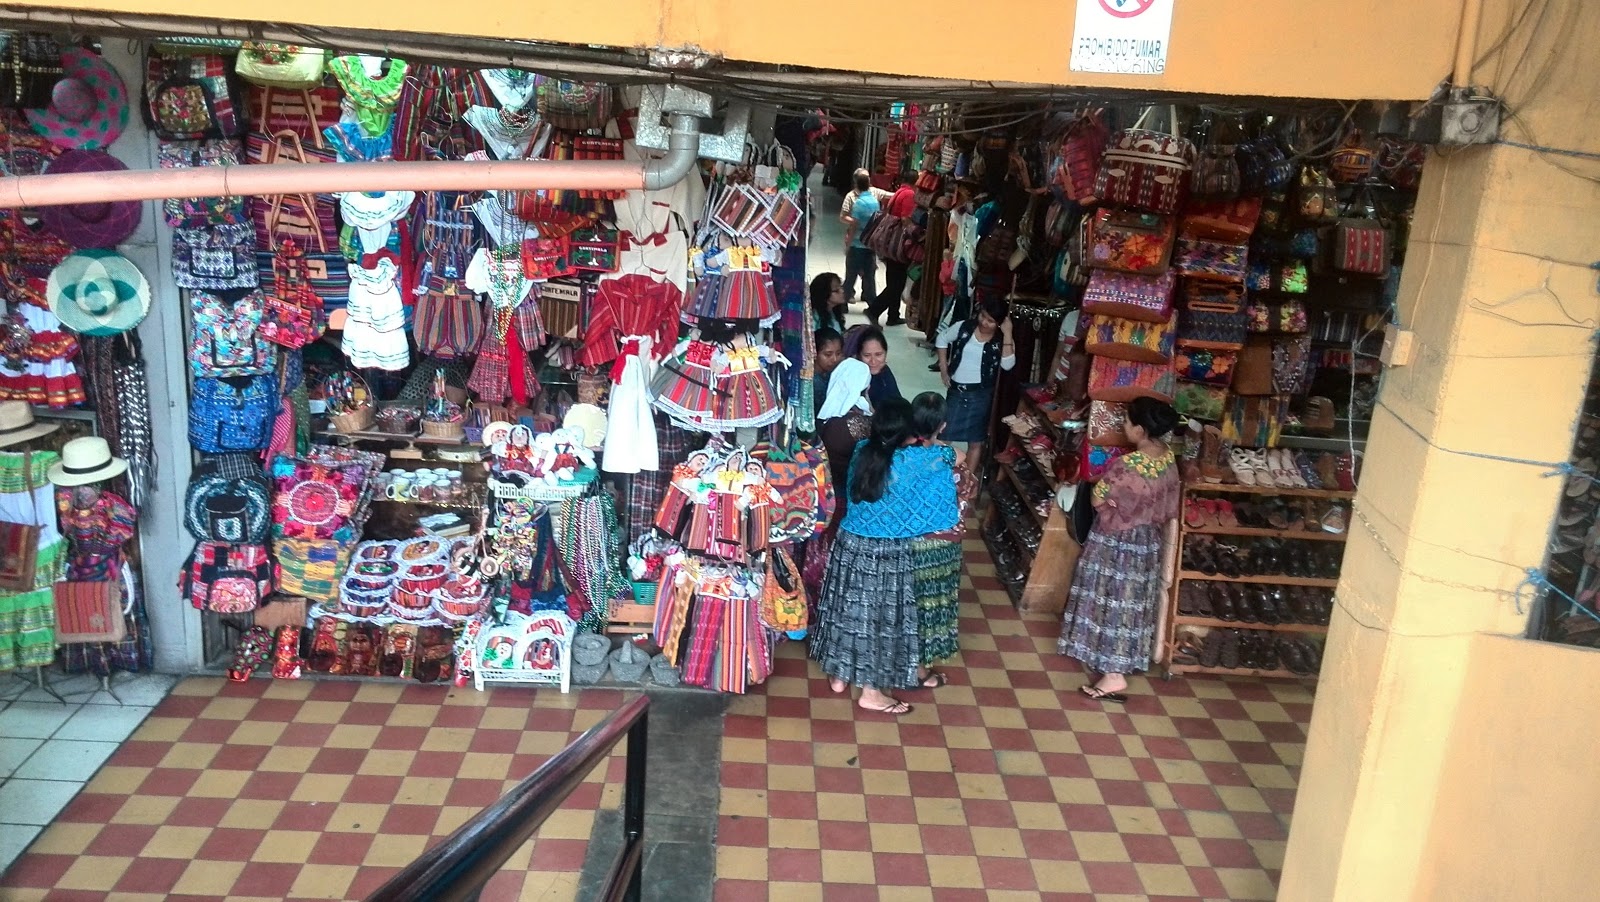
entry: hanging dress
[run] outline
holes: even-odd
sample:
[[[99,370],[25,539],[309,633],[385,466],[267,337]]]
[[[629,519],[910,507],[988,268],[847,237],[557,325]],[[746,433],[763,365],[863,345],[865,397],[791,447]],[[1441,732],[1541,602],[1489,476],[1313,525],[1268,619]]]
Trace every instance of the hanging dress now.
[[[348,315],[342,346],[352,365],[359,368],[374,368],[392,371],[404,369],[410,364],[409,346],[406,338],[404,309],[398,285],[399,267],[392,258],[385,256],[377,259],[371,268],[351,264]]]
[[[0,591],[0,671],[51,664],[56,654],[54,596],[52,586],[63,576],[66,559],[66,541],[58,531],[53,486],[47,480],[48,469],[61,459],[55,452],[35,452],[30,455],[16,452],[0,452],[0,520],[39,526],[33,588],[22,592]]]
[[[346,105],[361,128],[368,136],[378,136],[389,130],[395,109],[406,80],[408,65],[402,60],[389,60],[387,68],[377,79],[369,75],[362,56],[338,56],[328,63],[328,70],[337,79],[344,91]]]

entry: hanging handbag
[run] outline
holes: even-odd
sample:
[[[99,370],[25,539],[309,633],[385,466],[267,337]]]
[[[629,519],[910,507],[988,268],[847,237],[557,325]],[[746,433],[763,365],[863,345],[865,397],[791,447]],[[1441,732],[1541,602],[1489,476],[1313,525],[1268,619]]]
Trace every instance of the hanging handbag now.
[[[173,231],[172,269],[174,282],[178,287],[190,289],[223,290],[258,287],[259,279],[257,265],[255,235],[250,225],[241,223],[233,225],[220,225],[205,229],[177,229]]]
[[[273,281],[266,295],[261,318],[260,335],[268,341],[290,348],[301,348],[320,337],[326,329],[325,306],[309,283],[304,255],[293,239],[285,239],[273,255]]]
[[[1174,358],[1174,375],[1183,383],[1199,383],[1226,388],[1231,384],[1238,357],[1237,351],[1216,349],[1187,344],[1181,339]]]
[[[240,137],[243,130],[243,118],[240,114],[237,89],[225,57],[213,54],[202,54],[179,57],[150,53],[147,58],[142,110],[147,124],[162,138],[169,140],[192,140]]]
[[[1377,158],[1376,153],[1362,142],[1362,133],[1358,130],[1353,130],[1346,137],[1343,143],[1332,154],[1329,159],[1330,173],[1335,181],[1347,184],[1361,184],[1372,176]]]
[[[45,109],[51,105],[55,86],[65,72],[62,62],[62,47],[53,36],[44,33],[19,31],[0,34],[0,106],[26,110]]]
[[[1148,109],[1135,126],[1119,133],[1103,156],[1095,187],[1095,196],[1106,205],[1135,207],[1159,213],[1172,213],[1181,207],[1188,191],[1195,154],[1194,144],[1174,134],[1146,130],[1138,126],[1150,115]]]
[[[1216,422],[1221,420],[1225,414],[1228,398],[1228,390],[1224,387],[1195,382],[1184,382],[1180,381],[1172,403],[1175,411],[1181,416],[1205,421]]]
[[[266,542],[271,508],[271,484],[256,455],[240,453],[211,456],[202,459],[193,469],[184,502],[184,526],[195,539],[205,541],[260,544]]]
[[[1170,271],[1157,275],[1142,275],[1101,270],[1094,270],[1083,295],[1082,310],[1087,313],[1108,315],[1159,323],[1170,320],[1176,276]]]
[[[1175,236],[1175,219],[1170,216],[1130,210],[1103,208],[1094,212],[1089,221],[1088,256],[1087,265],[1094,268],[1146,274],[1158,274],[1167,270]]]
[[[233,378],[202,378],[194,380],[189,413],[189,436],[191,444],[199,451],[210,453],[262,450],[270,443],[272,421],[278,411],[280,397],[276,379],[269,375]]]
[[[55,640],[57,644],[119,642],[128,636],[127,623],[123,608],[124,586],[119,574],[119,578],[108,581],[66,581],[53,584],[54,607],[56,617]]]
[[[1061,147],[1059,164],[1056,170],[1055,183],[1067,199],[1082,204],[1094,202],[1098,172],[1110,135],[1103,122],[1101,110],[1094,110],[1079,117],[1068,130]]]
[[[234,614],[252,612],[274,591],[274,559],[263,544],[230,544],[203,540],[197,544],[193,552],[180,571],[178,586],[181,597],[187,598],[195,608],[216,613]]]
[[[1390,251],[1387,232],[1381,223],[1374,219],[1351,217],[1345,217],[1338,220],[1333,231],[1332,254],[1331,264],[1334,269],[1369,275],[1383,275],[1387,273],[1390,261]]]
[[[26,592],[35,590],[36,569],[41,529],[37,524],[0,520],[0,590],[12,592]],[[24,452],[22,462],[29,505],[34,514],[34,520],[38,519],[32,452]]]
[[[216,378],[267,374],[275,371],[275,350],[261,330],[267,301],[259,289],[228,296],[196,289],[189,294],[192,324],[189,351],[191,370],[195,376]]]
[[[1180,221],[1180,233],[1187,235],[1231,242],[1246,242],[1255,230],[1262,211],[1263,202],[1260,197],[1244,197],[1225,200],[1216,200],[1193,202],[1186,206]]]
[[[1245,243],[1232,243],[1187,235],[1178,237],[1175,243],[1172,267],[1186,278],[1243,285],[1248,271],[1248,257],[1249,245]]]
[[[296,193],[292,194],[258,196],[252,199],[251,210],[257,245],[264,250],[273,250],[283,238],[294,238],[307,253],[325,254],[338,252],[339,234],[336,200],[329,194]],[[251,164],[304,163],[334,163],[335,153],[330,150],[307,150],[298,133],[288,130],[280,130],[269,134],[251,133],[246,140],[246,156]]]
[[[321,86],[329,56],[325,49],[286,44],[245,41],[236,59],[235,71],[242,78],[252,84],[297,91]]]
[[[548,78],[537,86],[537,107],[539,115],[553,126],[567,131],[580,132],[604,127],[611,116],[613,93],[611,86],[603,83],[579,82]]]
[[[251,127],[259,134],[275,135],[288,131],[319,149],[327,147],[323,130],[337,125],[340,119],[342,91],[330,77],[324,75],[315,85],[300,89],[289,89],[251,84],[247,95]]]
[[[247,198],[234,196],[197,198],[169,198],[164,203],[164,213],[168,225],[178,229],[203,229],[216,225],[232,225],[247,221]],[[194,142],[161,142],[158,149],[158,163],[161,169],[175,169],[218,166],[235,166],[241,164],[241,151],[237,141],[231,140]]]
[[[1240,193],[1241,181],[1236,144],[1219,142],[1217,133],[1226,125],[1236,132],[1238,128],[1233,123],[1212,121],[1206,145],[1198,151],[1191,179],[1190,192],[1192,197],[1203,198],[1234,198]]]
[[[1121,360],[1103,356],[1094,356],[1090,371],[1088,394],[1091,399],[1102,401],[1129,402],[1140,397],[1148,397],[1170,403],[1177,388],[1171,362],[1149,363]]]
[[[1246,194],[1265,195],[1283,189],[1289,185],[1297,165],[1285,152],[1276,139],[1270,135],[1265,135],[1239,145],[1238,156],[1242,182],[1241,191]]]
[[[1085,351],[1094,356],[1153,363],[1169,361],[1173,353],[1176,332],[1172,321],[1156,323],[1095,314],[1091,320],[1084,342]]]
[[[1273,393],[1272,383],[1273,367],[1272,346],[1270,340],[1257,336],[1253,336],[1239,353],[1231,389],[1235,395],[1269,395]]]
[[[1338,218],[1339,203],[1336,188],[1332,179],[1318,167],[1307,165],[1301,171],[1295,195],[1295,212],[1301,221],[1311,224],[1322,224],[1334,221]]]

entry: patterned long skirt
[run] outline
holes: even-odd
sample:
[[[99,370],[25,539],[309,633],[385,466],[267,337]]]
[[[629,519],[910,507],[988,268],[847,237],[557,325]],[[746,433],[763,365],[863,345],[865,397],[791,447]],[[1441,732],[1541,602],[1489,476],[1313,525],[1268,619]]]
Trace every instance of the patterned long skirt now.
[[[961,543],[945,540],[920,538],[914,541],[915,591],[918,606],[921,643],[920,663],[927,666],[954,656],[959,651],[959,586],[962,554]]]
[[[1155,625],[1162,592],[1161,557],[1162,530],[1153,524],[1115,533],[1092,532],[1078,561],[1058,643],[1058,653],[1072,657],[1097,672],[1125,674],[1147,670],[1150,666]]]
[[[914,539],[889,539],[861,537],[840,529],[830,552],[818,604],[816,628],[812,635],[810,653],[827,675],[857,686],[884,689],[916,688],[921,646],[915,579]]]

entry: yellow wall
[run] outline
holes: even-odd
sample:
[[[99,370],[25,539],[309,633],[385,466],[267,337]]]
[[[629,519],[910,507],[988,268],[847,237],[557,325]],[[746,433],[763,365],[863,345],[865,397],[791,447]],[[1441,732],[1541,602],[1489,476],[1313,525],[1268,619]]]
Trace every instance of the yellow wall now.
[[[1316,702],[1279,893],[1283,900],[1472,900],[1596,898],[1588,873],[1597,787],[1589,769],[1600,728],[1581,722],[1600,671],[1600,654],[1516,639],[1527,621],[1512,598],[1526,568],[1541,566],[1562,484],[1537,463],[1566,460],[1594,354],[1600,304],[1589,263],[1600,255],[1600,162],[1503,146],[1442,150],[1430,157],[1411,235],[1397,315],[1418,337],[1414,363],[1385,371]],[[1536,39],[1520,34],[1476,75],[1508,99],[1510,140],[1600,153],[1578,110],[1594,110],[1600,91],[1589,77],[1600,51],[1588,37],[1600,32],[1600,3],[1554,0]],[[1479,47],[1488,48],[1509,22],[1513,3],[1487,0]]]
[[[1590,851],[1600,847],[1600,780],[1595,779],[1595,750],[1600,747],[1600,723],[1587,714],[1600,709],[1600,652],[1483,635],[1472,640],[1462,705],[1447,741],[1450,750],[1439,782],[1451,790],[1440,794],[1432,816],[1433,828],[1419,871],[1417,897],[1444,900],[1576,900],[1597,898]]]
[[[265,16],[272,21],[432,34],[441,33],[628,47],[698,47],[733,60],[922,76],[1221,94],[1360,99],[1422,99],[1449,75],[1461,0],[1347,0],[1335,6],[1316,0],[1175,0],[1169,71],[1162,77],[1112,77],[1067,71],[1076,5],[1069,0],[1010,0],[999,4],[962,0],[915,0],[905,3],[829,0],[765,7],[742,0],[534,0],[527,2],[473,2],[473,14],[441,17],[439,4],[414,0],[275,0],[269,6],[201,0],[92,0],[82,3],[42,0],[15,0],[9,6],[63,8],[244,20]],[[846,37],[847,28],[867,37]]]

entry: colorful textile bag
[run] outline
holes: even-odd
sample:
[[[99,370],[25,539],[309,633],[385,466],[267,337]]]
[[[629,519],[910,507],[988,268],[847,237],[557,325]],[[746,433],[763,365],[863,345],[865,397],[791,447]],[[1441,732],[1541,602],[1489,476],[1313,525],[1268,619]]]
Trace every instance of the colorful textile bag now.
[[[300,348],[318,339],[324,332],[327,326],[323,301],[310,286],[304,253],[292,239],[286,239],[273,255],[273,281],[266,293],[259,334],[266,340],[291,349]]]
[[[1224,416],[1229,395],[1226,388],[1197,382],[1180,382],[1172,403],[1177,413],[1181,416],[1212,422],[1220,421]]]
[[[341,114],[341,91],[335,82],[325,76],[313,86],[301,89],[287,89],[255,85],[248,90],[249,123],[258,134],[272,135],[289,132],[319,148],[325,147],[324,129],[338,125]]]
[[[251,213],[258,246],[265,250],[275,249],[283,238],[293,238],[308,252],[325,254],[338,252],[339,230],[334,197],[327,194],[297,193],[299,194],[260,196],[251,199]],[[334,163],[335,153],[330,150],[307,150],[297,132],[284,130],[266,134],[251,133],[246,140],[246,156],[251,164],[304,163]]]
[[[483,338],[485,325],[483,304],[478,297],[455,280],[434,277],[415,303],[413,334],[423,354],[447,360],[453,360],[471,356],[476,353]]]
[[[199,290],[190,293],[192,327],[189,354],[192,373],[197,377],[251,376],[275,372],[275,349],[262,332],[266,300],[260,291],[251,291],[240,297],[227,297]]]
[[[1376,219],[1346,217],[1339,219],[1334,228],[1331,265],[1336,269],[1348,272],[1372,275],[1384,275],[1388,270],[1390,257],[1387,232]]]
[[[277,380],[269,375],[236,378],[199,378],[193,384],[189,416],[189,439],[197,450],[208,453],[220,453],[236,451],[256,451],[267,447],[270,441],[272,424],[279,407]]]
[[[251,225],[242,224],[220,225],[204,229],[178,229],[173,232],[172,270],[174,282],[178,287],[213,291],[257,287],[260,281],[257,267],[255,238]]]
[[[1186,235],[1179,236],[1175,243],[1173,265],[1175,270],[1188,278],[1243,285],[1248,271],[1248,259],[1249,245],[1244,243],[1231,243]]]
[[[170,140],[192,140],[241,137],[243,131],[243,117],[239,115],[236,86],[232,80],[226,58],[211,54],[174,57],[151,53],[147,60],[143,110],[147,124],[162,138]]]
[[[1242,180],[1242,191],[1247,194],[1266,195],[1288,187],[1298,164],[1287,156],[1275,138],[1268,134],[1238,146],[1238,158]]]
[[[0,590],[12,592],[27,592],[39,588],[35,585],[39,548],[40,527],[31,522],[0,520]],[[33,454],[26,451],[22,465],[26,481],[26,490],[30,508],[36,507]],[[37,520],[37,509],[33,512]]]
[[[1192,347],[1206,347],[1218,350],[1236,350],[1245,344],[1252,317],[1247,311],[1236,308],[1230,312],[1225,312],[1188,306],[1179,313],[1177,336],[1179,345],[1187,344]]]
[[[1099,480],[1117,460],[1127,452],[1128,448],[1090,444],[1086,448],[1080,460],[1081,467],[1079,475],[1079,482],[1091,482]]]
[[[1095,186],[1095,195],[1106,205],[1135,207],[1159,213],[1173,213],[1181,207],[1188,192],[1192,168],[1196,155],[1194,144],[1178,136],[1136,127],[1119,132],[1103,156]]]
[[[329,54],[325,49],[294,45],[246,41],[242,46],[236,60],[236,73],[251,84],[297,91],[318,87],[322,84]]]
[[[1144,274],[1159,274],[1167,270],[1175,236],[1175,222],[1173,217],[1139,211],[1102,208],[1093,214],[1089,226],[1087,266],[1094,268]]]
[[[1068,200],[1078,203],[1087,203],[1094,200],[1098,173],[1110,135],[1102,120],[1101,111],[1095,110],[1080,117],[1070,126],[1063,140],[1054,177],[1054,183]]]
[[[249,454],[227,454],[203,459],[194,469],[186,492],[183,525],[196,540],[230,543],[261,544],[267,541],[271,498],[271,486],[256,456]]]
[[[124,586],[120,578],[108,581],[66,581],[53,584],[54,604],[56,618],[55,639],[57,644],[119,642],[127,637],[127,621],[123,611]]]
[[[1093,400],[1121,402],[1128,402],[1140,397],[1149,397],[1170,403],[1176,390],[1175,379],[1171,362],[1147,363],[1129,361],[1094,355],[1089,376],[1089,397]]]
[[[1249,197],[1189,203],[1185,208],[1180,225],[1180,231],[1185,235],[1231,242],[1247,242],[1254,231],[1260,218],[1263,202],[1260,197]]]
[[[1171,359],[1176,335],[1172,319],[1162,324],[1096,314],[1091,320],[1084,344],[1086,351],[1094,356],[1150,363],[1161,363]]]
[[[1237,351],[1223,350],[1183,344],[1180,342],[1174,361],[1174,372],[1176,377],[1189,383],[1204,383],[1209,385],[1225,387],[1231,384],[1238,357]]]
[[[223,196],[198,198],[169,198],[164,203],[164,213],[168,225],[178,229],[202,229],[217,225],[235,225],[248,219],[247,202],[245,197]],[[158,151],[158,162],[161,169],[174,169],[217,166],[235,166],[241,164],[241,149],[235,140],[192,142],[161,142]]]
[[[264,545],[200,541],[180,572],[178,591],[197,609],[226,614],[244,613],[255,610],[274,591],[274,572],[273,559]]]
[[[1176,286],[1176,275],[1169,271],[1158,275],[1142,275],[1095,269],[1083,294],[1082,311],[1093,314],[1101,314],[1158,323],[1167,321],[1171,318],[1173,296]]]

